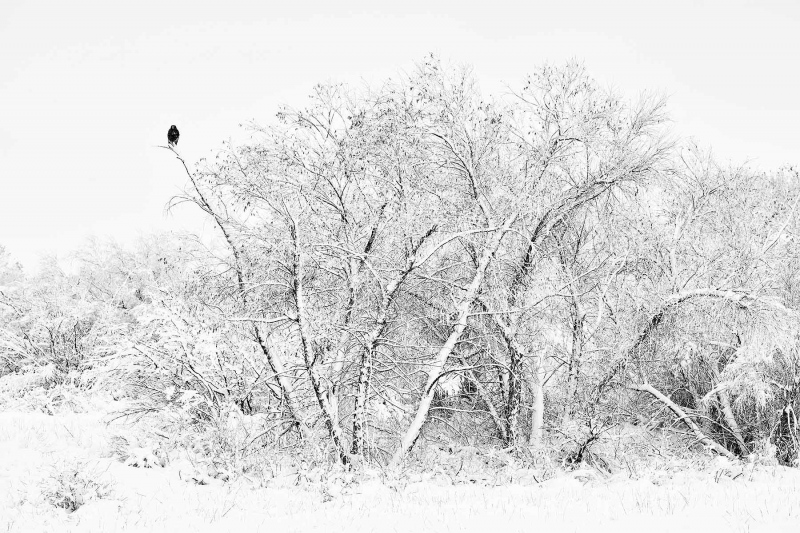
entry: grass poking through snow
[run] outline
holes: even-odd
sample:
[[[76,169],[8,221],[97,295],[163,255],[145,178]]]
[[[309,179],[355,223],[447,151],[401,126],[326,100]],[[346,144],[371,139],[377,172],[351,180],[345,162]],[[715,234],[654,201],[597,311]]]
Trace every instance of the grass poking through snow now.
[[[0,413],[0,532],[117,532],[124,531],[215,532],[289,532],[435,531],[439,533],[462,531],[735,531],[798,531],[800,520],[800,473],[785,468],[747,470],[738,478],[686,472],[630,479],[622,474],[608,479],[564,475],[539,484],[499,486],[447,485],[440,479],[387,486],[377,478],[341,487],[312,483],[280,488],[265,488],[243,476],[228,483],[217,481],[206,486],[182,480],[176,467],[134,468],[111,456],[112,439],[100,415],[62,414]]]

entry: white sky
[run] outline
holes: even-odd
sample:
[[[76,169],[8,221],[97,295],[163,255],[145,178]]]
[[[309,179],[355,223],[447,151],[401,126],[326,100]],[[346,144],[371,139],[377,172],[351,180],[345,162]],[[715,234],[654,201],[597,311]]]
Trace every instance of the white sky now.
[[[501,92],[504,83],[515,85],[542,62],[584,61],[591,76],[633,98],[645,89],[667,93],[676,133],[694,136],[722,159],[746,160],[766,169],[800,161],[800,0],[554,1],[468,1],[334,2],[213,2],[166,0],[125,2],[4,0],[0,12],[0,243],[30,269],[43,251],[64,254],[92,235],[110,236],[127,243],[140,233],[179,227],[203,232],[202,218],[185,210],[167,218],[163,206],[186,182],[179,163],[156,145],[165,143],[167,127],[175,123],[181,131],[179,150],[190,162],[216,151],[224,140],[241,136],[240,122],[271,122],[280,104],[303,105],[314,82],[376,80],[410,69],[430,51],[449,61],[472,64],[486,92]]]

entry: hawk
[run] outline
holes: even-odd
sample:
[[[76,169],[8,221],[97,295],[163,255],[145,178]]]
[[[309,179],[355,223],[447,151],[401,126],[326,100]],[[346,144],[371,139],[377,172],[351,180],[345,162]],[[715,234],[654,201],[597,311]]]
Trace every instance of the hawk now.
[[[168,142],[171,147],[177,145],[179,138],[179,132],[176,126],[172,125],[168,132]]]

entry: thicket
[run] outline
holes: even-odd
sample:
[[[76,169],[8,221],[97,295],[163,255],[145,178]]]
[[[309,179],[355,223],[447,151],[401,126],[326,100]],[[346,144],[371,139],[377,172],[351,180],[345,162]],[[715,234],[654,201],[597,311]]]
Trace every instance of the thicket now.
[[[67,390],[105,390],[126,404],[123,416],[150,417],[173,429],[186,446],[197,434],[232,463],[245,464],[253,449],[282,450],[311,459],[397,467],[436,448],[502,449],[519,457],[542,454],[566,464],[605,460],[591,450],[607,434],[624,426],[681,428],[689,443],[732,458],[766,453],[785,465],[797,465],[799,448],[796,416],[800,394],[798,319],[800,272],[797,212],[800,178],[793,167],[765,173],[717,163],[695,145],[671,136],[664,101],[648,95],[631,102],[598,86],[580,66],[544,67],[502,98],[483,98],[469,69],[454,69],[430,58],[411,74],[362,91],[335,84],[315,86],[307,108],[281,110],[274,126],[251,125],[252,142],[223,148],[215,159],[189,165],[171,148],[189,182],[185,196],[174,201],[194,203],[219,230],[219,243],[207,248],[190,236],[163,236],[142,241],[135,251],[95,242],[78,252],[79,271],[67,275],[52,261],[30,277],[4,253],[0,256],[0,393],[6,406],[23,397],[45,411],[68,399]]]

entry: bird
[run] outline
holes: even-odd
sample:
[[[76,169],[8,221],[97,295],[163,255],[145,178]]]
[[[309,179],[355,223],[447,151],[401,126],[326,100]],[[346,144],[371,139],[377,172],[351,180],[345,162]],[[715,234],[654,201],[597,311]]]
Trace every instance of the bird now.
[[[171,147],[177,145],[179,138],[179,132],[176,126],[172,125],[168,132],[168,142]]]

